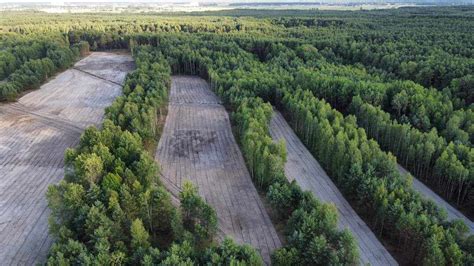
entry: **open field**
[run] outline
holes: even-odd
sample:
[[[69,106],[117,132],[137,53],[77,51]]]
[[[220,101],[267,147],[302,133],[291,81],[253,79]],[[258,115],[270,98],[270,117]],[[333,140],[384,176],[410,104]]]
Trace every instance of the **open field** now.
[[[397,263],[364,222],[356,213],[320,165],[306,148],[279,112],[276,110],[270,123],[270,133],[273,139],[277,140],[284,139],[287,147],[287,162],[285,166],[285,172],[290,181],[295,179],[302,189],[312,191],[316,197],[324,202],[334,203],[339,211],[339,225],[340,229],[347,228],[352,232],[358,243],[361,260],[364,264],[369,263],[372,265],[397,265]]]
[[[239,243],[247,243],[257,248],[266,263],[270,262],[270,255],[273,250],[281,246],[280,241],[258,194],[253,184],[238,146],[232,134],[229,118],[227,113],[217,97],[211,92],[207,83],[200,78],[185,76],[173,76],[168,114],[163,133],[160,140],[156,154],[156,159],[162,167],[163,183],[172,191],[179,190],[183,182],[188,179],[198,186],[201,195],[217,212],[220,239],[224,234],[232,237]]]
[[[44,261],[52,240],[48,235],[48,217],[49,213],[45,193],[49,184],[58,182],[63,176],[63,161],[65,149],[78,143],[82,131],[89,125],[98,125],[102,119],[105,107],[111,104],[114,98],[121,93],[121,85],[127,72],[134,68],[131,56],[109,53],[94,53],[76,64],[75,68],[90,72],[91,75],[75,69],[70,69],[60,74],[39,89],[24,96],[14,103],[0,105],[0,256],[1,265],[31,265]]]
[[[470,219],[465,216],[458,210],[437,194],[416,178],[413,178],[413,188],[420,193],[426,198],[433,200],[437,205],[446,210],[447,214],[449,220],[459,219],[463,220],[470,230],[470,234],[474,234],[474,223]],[[406,175],[410,173],[400,165],[398,165],[399,172],[403,175]]]

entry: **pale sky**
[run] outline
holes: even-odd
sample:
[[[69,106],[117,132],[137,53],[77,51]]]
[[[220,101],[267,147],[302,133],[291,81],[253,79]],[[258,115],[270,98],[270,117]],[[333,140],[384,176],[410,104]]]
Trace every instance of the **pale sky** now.
[[[78,2],[87,3],[94,2],[92,3],[115,2],[128,2],[132,3],[136,2],[140,3],[141,2],[171,3],[182,2],[195,2],[193,1],[202,2],[214,2],[218,3],[237,2],[304,2],[321,3],[325,3],[332,2],[330,3],[359,2],[378,2],[382,3],[386,1],[383,0],[336,0],[140,0],[136,1],[130,0],[107,0],[103,1],[95,0],[54,0],[50,1],[40,0],[0,0],[0,3],[63,3]],[[400,0],[400,2],[406,2],[406,0]],[[387,2],[394,2],[392,1],[387,1]]]
[[[136,1],[132,0],[107,0],[103,1],[95,0],[52,0],[48,1],[42,0],[0,0],[0,3],[50,3],[57,4],[74,2],[89,3],[119,2],[124,3],[124,2],[137,3],[149,2],[162,3],[172,3],[195,2],[204,2],[221,3],[238,2],[242,3],[249,2],[309,2],[317,4],[318,3],[340,3],[340,4],[349,2],[354,3],[362,3],[366,2],[377,3],[396,2],[400,3],[427,2],[435,2],[448,4],[451,3],[457,3],[461,2],[474,4],[474,0],[140,0]]]

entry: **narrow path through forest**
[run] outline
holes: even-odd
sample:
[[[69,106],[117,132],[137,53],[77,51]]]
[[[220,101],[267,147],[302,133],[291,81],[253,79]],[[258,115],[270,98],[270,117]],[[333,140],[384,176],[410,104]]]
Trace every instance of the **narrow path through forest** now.
[[[127,72],[133,68],[133,59],[128,55],[109,53],[92,53],[90,56],[76,63],[75,68],[85,69],[104,79],[113,80],[115,84],[72,69],[66,70],[36,90],[24,95],[16,103],[0,104],[0,259],[1,265],[33,265],[44,262],[52,240],[48,232],[48,222],[49,212],[45,194],[49,185],[62,179],[64,174],[64,149],[75,146],[78,142],[81,134],[88,125],[99,125],[103,117],[105,107],[109,106],[115,97],[121,94],[121,85]]]
[[[258,250],[266,263],[270,263],[270,256],[273,250],[281,246],[280,240],[259,196],[257,191],[253,184],[241,153],[232,133],[229,117],[225,109],[204,80],[197,77],[185,76],[173,76],[167,118],[164,128],[156,153],[156,159],[162,167],[162,177],[164,185],[173,191],[180,189],[184,180],[190,180],[199,187],[199,194],[217,211],[220,241],[225,234],[231,236],[236,242],[250,244]]]
[[[398,264],[369,228],[353,209],[323,169],[293,131],[281,114],[276,110],[270,122],[270,133],[275,142],[284,138],[287,149],[287,162],[285,166],[285,173],[290,181],[294,180],[305,190],[312,191],[315,196],[324,202],[334,203],[339,212],[339,225],[340,229],[347,228],[352,232],[358,243],[361,260],[364,264],[369,263],[372,265],[396,265]]]
[[[459,211],[436,193],[429,188],[423,183],[417,179],[413,177],[413,188],[421,194],[426,198],[433,200],[437,205],[445,209],[449,220],[459,219],[463,220],[470,230],[470,234],[474,234],[474,223],[470,219],[465,216]],[[412,175],[400,165],[398,165],[399,172],[405,176],[409,174]]]

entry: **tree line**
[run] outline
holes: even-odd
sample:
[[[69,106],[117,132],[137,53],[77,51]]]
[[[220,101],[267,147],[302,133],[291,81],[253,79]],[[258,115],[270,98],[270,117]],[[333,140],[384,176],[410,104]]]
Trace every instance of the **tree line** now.
[[[284,165],[286,161],[286,149],[283,143],[274,143],[269,134],[268,125],[273,112],[270,104],[264,102],[251,91],[253,84],[247,83],[248,87],[242,88],[240,83],[242,70],[230,71],[228,67],[246,68],[251,66],[253,62],[247,53],[235,49],[236,44],[220,43],[208,43],[217,50],[204,49],[196,40],[183,41],[187,38],[160,36],[159,41],[161,45],[157,47],[167,58],[173,69],[177,70],[179,74],[198,74],[209,79],[213,89],[232,110],[231,119],[237,129],[237,137],[247,165],[255,185],[265,193],[268,200],[276,211],[280,219],[286,224],[285,233],[288,244],[272,253],[272,264],[279,265],[322,265],[335,264],[350,265],[357,264],[359,259],[356,241],[350,232],[346,230],[339,230],[337,226],[337,210],[334,205],[321,203],[311,192],[303,192],[295,182],[290,183],[284,174]],[[218,50],[226,50],[233,51],[227,54]],[[195,48],[187,46],[191,43],[197,44]]]
[[[325,99],[338,109],[346,113],[354,113],[358,118],[359,124],[366,129],[369,136],[379,141],[380,145],[397,156],[399,163],[408,169],[413,174],[426,182],[447,199],[455,203],[459,206],[469,206],[472,197],[474,180],[471,168],[473,150],[469,139],[473,137],[459,127],[468,126],[466,130],[471,131],[472,110],[449,111],[451,104],[447,101],[438,101],[415,84],[397,81],[392,83],[373,83],[369,81],[356,81],[349,75],[339,76],[333,71],[314,69],[303,69],[296,73],[295,83],[302,88],[310,90],[317,96]],[[430,119],[422,112],[430,113],[434,120],[446,121],[447,126],[440,135],[436,127],[428,127],[420,131],[420,123],[430,123]],[[355,111],[353,103],[355,98],[365,103],[378,107],[378,111],[365,114]],[[457,136],[453,141],[443,136],[450,135]],[[446,153],[449,149],[451,155],[447,161]],[[380,121],[388,121],[393,126],[389,129],[388,124]],[[445,164],[446,168],[434,167]],[[452,172],[444,169],[459,169]],[[464,118],[470,122],[463,123]],[[464,144],[460,139],[465,139]]]
[[[150,16],[131,14],[118,14],[108,17],[95,14],[72,14],[51,16],[42,13],[22,12],[2,13],[2,31],[9,34],[32,35],[39,33],[62,32],[68,35],[72,44],[86,39],[92,47],[102,49],[109,47],[125,48],[130,35],[146,33],[181,32],[192,33],[207,32],[222,35],[255,35],[308,42],[327,54],[332,61],[353,64],[362,64],[372,71],[405,80],[412,80],[426,87],[434,87],[441,90],[446,89],[468,106],[472,103],[472,91],[460,85],[459,81],[472,81],[472,73],[474,69],[473,55],[472,18],[472,7],[405,8],[398,10],[381,10],[348,12],[308,10],[304,11],[277,10],[271,11],[239,10],[197,13],[193,14],[176,14],[168,13]],[[194,16],[204,16],[200,21]],[[469,97],[461,97],[467,93]]]
[[[363,213],[373,229],[379,236],[390,239],[396,243],[402,241],[401,252],[404,258],[416,264],[438,264],[457,265],[466,263],[473,258],[467,253],[463,253],[457,243],[464,244],[465,238],[455,239],[468,231],[459,224],[447,225],[442,214],[433,202],[423,200],[420,194],[414,192],[407,180],[399,176],[394,158],[390,155],[383,152],[375,141],[368,139],[364,130],[358,128],[355,117],[351,116],[344,117],[326,103],[313,96],[311,92],[299,90],[285,95],[283,99],[284,110],[288,117],[294,130],[327,172],[346,193],[359,210],[374,210],[370,213]]]
[[[266,54],[255,54],[259,59],[264,58],[270,72],[277,73],[272,75],[290,88],[300,88],[311,91],[318,97],[325,99],[334,107],[344,113],[355,114],[351,104],[356,97],[366,103],[379,107],[380,111],[363,116],[364,120],[358,119],[359,125],[365,128],[370,137],[376,139],[384,149],[397,155],[399,163],[429,185],[442,196],[455,204],[471,216],[474,178],[472,174],[473,149],[469,140],[472,136],[474,119],[471,109],[453,109],[453,103],[449,97],[434,89],[428,90],[421,86],[410,81],[393,80],[387,81],[381,76],[367,73],[363,68],[351,66],[329,63],[315,47],[307,44],[298,44],[292,48],[287,44],[268,42],[264,50]],[[275,90],[271,89],[265,92],[265,97],[274,101],[277,94],[282,94]],[[397,125],[388,131],[387,125],[380,122],[385,119],[392,120]],[[247,75],[256,79],[261,73],[252,71]],[[248,46],[244,50],[254,53],[255,49]],[[370,127],[362,121],[370,121]],[[279,86],[271,85],[270,87],[282,87],[281,83]],[[260,45],[257,41],[253,45]]]
[[[472,73],[474,69],[472,37],[472,13],[470,7],[439,7],[432,10],[428,8],[358,12],[312,11],[262,11],[258,12],[242,10],[198,13],[200,14],[167,14],[152,16],[139,16],[127,14],[117,14],[108,18],[95,14],[78,14],[58,15],[53,18],[42,13],[15,12],[2,14],[6,17],[1,23],[3,32],[8,35],[33,36],[60,32],[67,37],[71,44],[88,41],[92,49],[128,48],[131,36],[139,34],[174,33],[180,32],[191,33],[209,33],[221,35],[245,37],[252,40],[254,35],[272,40],[283,40],[296,43],[304,42],[311,44],[320,50],[330,62],[350,64],[362,64],[371,72],[387,77],[414,81],[426,87],[434,87],[450,95],[460,105],[467,107],[472,103]],[[205,19],[197,20],[193,15],[203,15]],[[231,13],[235,17],[225,17]],[[448,12],[449,16],[439,15]]]
[[[15,43],[14,39],[12,45],[5,44],[6,49],[0,51],[0,80],[5,79],[0,82],[0,101],[14,100],[18,94],[26,90],[37,88],[46,80],[57,72],[70,66],[80,54],[80,48],[81,44],[70,46],[69,42],[61,36],[51,34],[50,39],[34,41],[19,41]]]
[[[474,47],[472,46],[473,38],[470,33],[472,26],[471,14],[469,9],[445,8],[442,13],[435,12],[426,12],[423,16],[419,15],[428,9],[405,9],[401,11],[376,11],[363,14],[334,14],[330,16],[334,21],[328,26],[315,26],[310,23],[303,23],[304,26],[289,29],[290,32],[304,32],[304,38],[309,39],[319,50],[330,49],[337,61],[351,64],[360,63],[372,70],[405,80],[412,80],[427,87],[434,87],[441,90],[450,86],[455,79],[463,79],[472,74],[474,67],[473,55]],[[448,11],[453,13],[449,16],[441,15]],[[306,18],[300,18],[303,22]]]
[[[284,161],[284,153],[280,146],[271,142],[268,132],[270,106],[261,109],[249,108],[256,105],[263,105],[259,97],[282,109],[296,132],[349,199],[356,205],[356,209],[377,234],[391,243],[404,243],[397,252],[404,258],[413,263],[469,264],[473,260],[470,244],[473,238],[466,235],[468,228],[461,222],[448,223],[443,213],[433,202],[424,199],[412,189],[409,180],[401,177],[397,170],[395,157],[382,151],[377,143],[369,138],[364,129],[359,127],[354,116],[345,117],[308,91],[295,90],[294,79],[284,69],[273,64],[269,61],[263,63],[251,54],[238,48],[233,48],[231,53],[220,52],[236,45],[217,37],[213,45],[209,45],[212,39],[205,35],[199,43],[199,37],[166,38],[160,35],[160,49],[166,56],[171,57],[170,62],[186,62],[174,68],[188,74],[206,73],[213,88],[235,110],[233,115],[243,153],[256,184],[264,188],[272,183],[272,179],[283,180],[283,169],[276,167]],[[286,188],[278,189],[278,185],[273,185],[268,192],[274,203],[276,198],[283,209],[295,214],[294,209],[290,208],[292,189]],[[286,248],[282,257],[287,257],[290,249]],[[365,210],[376,210],[376,216],[372,213],[368,214]],[[262,116],[259,123],[251,117]],[[238,105],[240,97],[244,106]],[[291,65],[296,62],[283,60]],[[211,49],[203,48],[207,46],[215,46]],[[243,113],[243,107],[249,111]],[[297,254],[306,254],[307,250]]]
[[[300,69],[296,75],[303,84],[301,87],[316,88],[326,95],[340,110],[345,110],[350,103],[352,96],[359,95],[366,101],[378,106],[402,123],[407,123],[420,130],[426,132],[434,128],[447,140],[471,146],[474,139],[474,127],[472,126],[474,119],[471,109],[457,108],[448,96],[434,89],[427,89],[410,81],[398,81],[384,82],[375,76],[369,75],[363,71],[349,67],[328,64],[320,68],[312,68]]]
[[[238,264],[263,265],[262,259],[254,249],[246,245],[236,245],[230,238],[217,245],[212,242],[217,228],[217,219],[215,211],[198,195],[197,188],[190,183],[185,183],[179,196],[180,207],[173,206],[170,195],[160,182],[156,163],[144,147],[144,140],[157,137],[156,132],[150,130],[157,125],[154,119],[165,102],[170,80],[170,68],[159,53],[147,47],[134,50],[137,69],[127,77],[124,93],[106,112],[106,119],[101,130],[91,126],[82,134],[79,146],[66,152],[66,178],[58,184],[50,186],[47,194],[49,207],[52,211],[50,222],[50,230],[56,240],[51,248],[48,260],[49,265],[67,264],[134,265],[156,265],[225,264],[229,265]]]

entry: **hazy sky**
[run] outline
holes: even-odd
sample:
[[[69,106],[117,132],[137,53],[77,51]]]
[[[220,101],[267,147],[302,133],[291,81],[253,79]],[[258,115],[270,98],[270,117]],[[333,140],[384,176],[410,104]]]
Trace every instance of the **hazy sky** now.
[[[32,2],[37,3],[41,2],[46,3],[56,3],[79,2],[133,2],[154,2],[161,3],[184,2],[243,2],[300,2],[329,3],[360,2],[378,2],[382,3],[387,1],[381,0],[140,0],[136,1],[130,0],[101,0],[103,1],[97,0],[54,0],[50,1],[40,0],[0,0],[0,3],[6,3],[4,2],[13,3],[19,3]],[[403,2],[407,0],[402,0],[399,2]]]
[[[473,3],[474,5],[474,0],[397,0],[332,0],[140,0],[136,1],[132,0],[72,0],[54,0],[50,1],[40,0],[0,0],[0,3],[23,3],[27,2],[40,3],[40,2],[47,3],[56,3],[56,4],[72,2],[96,2],[94,3],[103,2],[152,2],[161,3],[194,2],[213,2],[217,3],[240,2],[302,2],[325,3],[345,3],[349,2],[354,3],[375,2],[379,3],[390,2],[401,2],[399,3],[416,2],[420,3],[427,2],[450,3],[460,2],[467,3]]]

